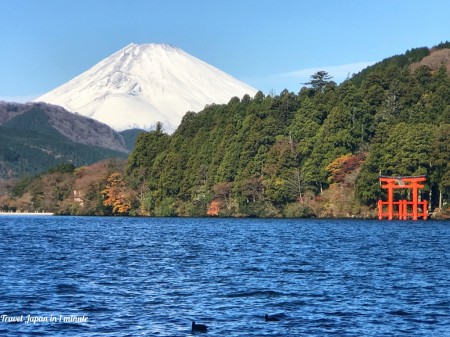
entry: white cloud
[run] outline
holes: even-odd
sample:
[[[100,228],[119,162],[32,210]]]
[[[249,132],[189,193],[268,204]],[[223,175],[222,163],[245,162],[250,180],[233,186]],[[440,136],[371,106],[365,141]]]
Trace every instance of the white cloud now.
[[[310,68],[302,69],[280,74],[276,77],[287,78],[301,80],[305,82],[309,80],[311,75],[319,71],[325,71],[332,76],[334,81],[338,83],[369,66],[374,64],[376,62],[370,61],[365,61],[351,64],[347,64],[334,66],[326,66]]]
[[[356,63],[332,66],[321,66],[312,68],[308,68],[282,73],[265,76],[249,77],[241,80],[248,83],[259,90],[261,90],[268,95],[272,93],[279,94],[284,88],[297,93],[304,84],[310,81],[310,76],[319,71],[325,71],[334,78],[331,79],[339,84],[350,76],[359,72],[365,68],[377,62],[371,61],[365,61]]]

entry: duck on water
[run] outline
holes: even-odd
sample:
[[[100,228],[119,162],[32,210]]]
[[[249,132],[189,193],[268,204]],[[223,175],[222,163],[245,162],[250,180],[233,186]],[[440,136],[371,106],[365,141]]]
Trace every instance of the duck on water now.
[[[268,322],[275,322],[280,320],[278,318],[274,316],[270,316],[266,314],[265,315],[265,321]]]
[[[195,332],[207,332],[208,328],[206,325],[202,324],[196,324],[195,321],[192,321],[192,331]],[[265,321],[268,322],[276,322],[280,320],[278,318],[274,316],[270,316],[266,314],[265,315]]]
[[[207,332],[208,327],[206,325],[200,324],[196,324],[195,321],[192,321],[192,331],[203,332]]]

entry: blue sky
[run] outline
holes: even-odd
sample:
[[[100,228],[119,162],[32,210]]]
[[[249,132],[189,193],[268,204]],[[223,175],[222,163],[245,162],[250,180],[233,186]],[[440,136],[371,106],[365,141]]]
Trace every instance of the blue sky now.
[[[266,93],[278,93],[285,88],[296,93],[313,72],[326,69],[338,83],[349,74],[356,72],[369,64],[416,47],[429,47],[450,39],[450,0],[213,0],[1,0],[0,5],[0,100],[25,101],[36,97],[68,81],[130,43],[163,43],[172,44]]]

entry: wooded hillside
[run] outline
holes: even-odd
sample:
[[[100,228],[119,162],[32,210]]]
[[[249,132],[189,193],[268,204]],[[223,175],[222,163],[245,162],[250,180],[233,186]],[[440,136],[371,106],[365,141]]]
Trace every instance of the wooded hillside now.
[[[60,163],[70,162],[77,166],[91,164],[100,160],[113,157],[125,158],[130,151],[124,137],[106,125],[89,118],[71,113],[58,106],[42,103],[30,103],[24,104],[0,102],[0,179],[22,177],[41,173]],[[132,142],[137,135],[135,131],[127,137],[128,144]]]
[[[269,216],[304,216],[308,215],[335,216],[370,215],[364,206],[374,206],[381,193],[378,182],[378,175],[428,175],[428,187],[421,197],[431,198],[433,208],[447,199],[450,186],[450,79],[445,65],[433,70],[427,65],[418,65],[413,72],[410,67],[430,54],[429,48],[420,48],[385,60],[369,68],[338,86],[323,72],[314,73],[308,87],[303,87],[298,94],[286,90],[275,96],[266,96],[260,92],[254,97],[233,98],[227,105],[212,105],[197,113],[190,112],[186,114],[180,126],[172,136],[167,136],[159,129],[140,136],[128,161],[127,173],[132,188],[142,191],[140,198],[141,213],[161,215],[177,214],[186,215],[204,214],[213,200],[221,215]],[[444,49],[449,44],[442,44],[432,50]]]

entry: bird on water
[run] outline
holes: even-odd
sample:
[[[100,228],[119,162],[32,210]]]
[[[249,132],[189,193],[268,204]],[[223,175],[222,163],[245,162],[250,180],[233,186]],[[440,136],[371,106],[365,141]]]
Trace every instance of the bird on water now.
[[[280,320],[276,317],[267,315],[266,313],[265,316],[265,321],[268,322],[273,322],[278,321]]]
[[[205,332],[207,332],[208,327],[206,325],[200,324],[196,324],[195,321],[192,321],[192,331]]]

